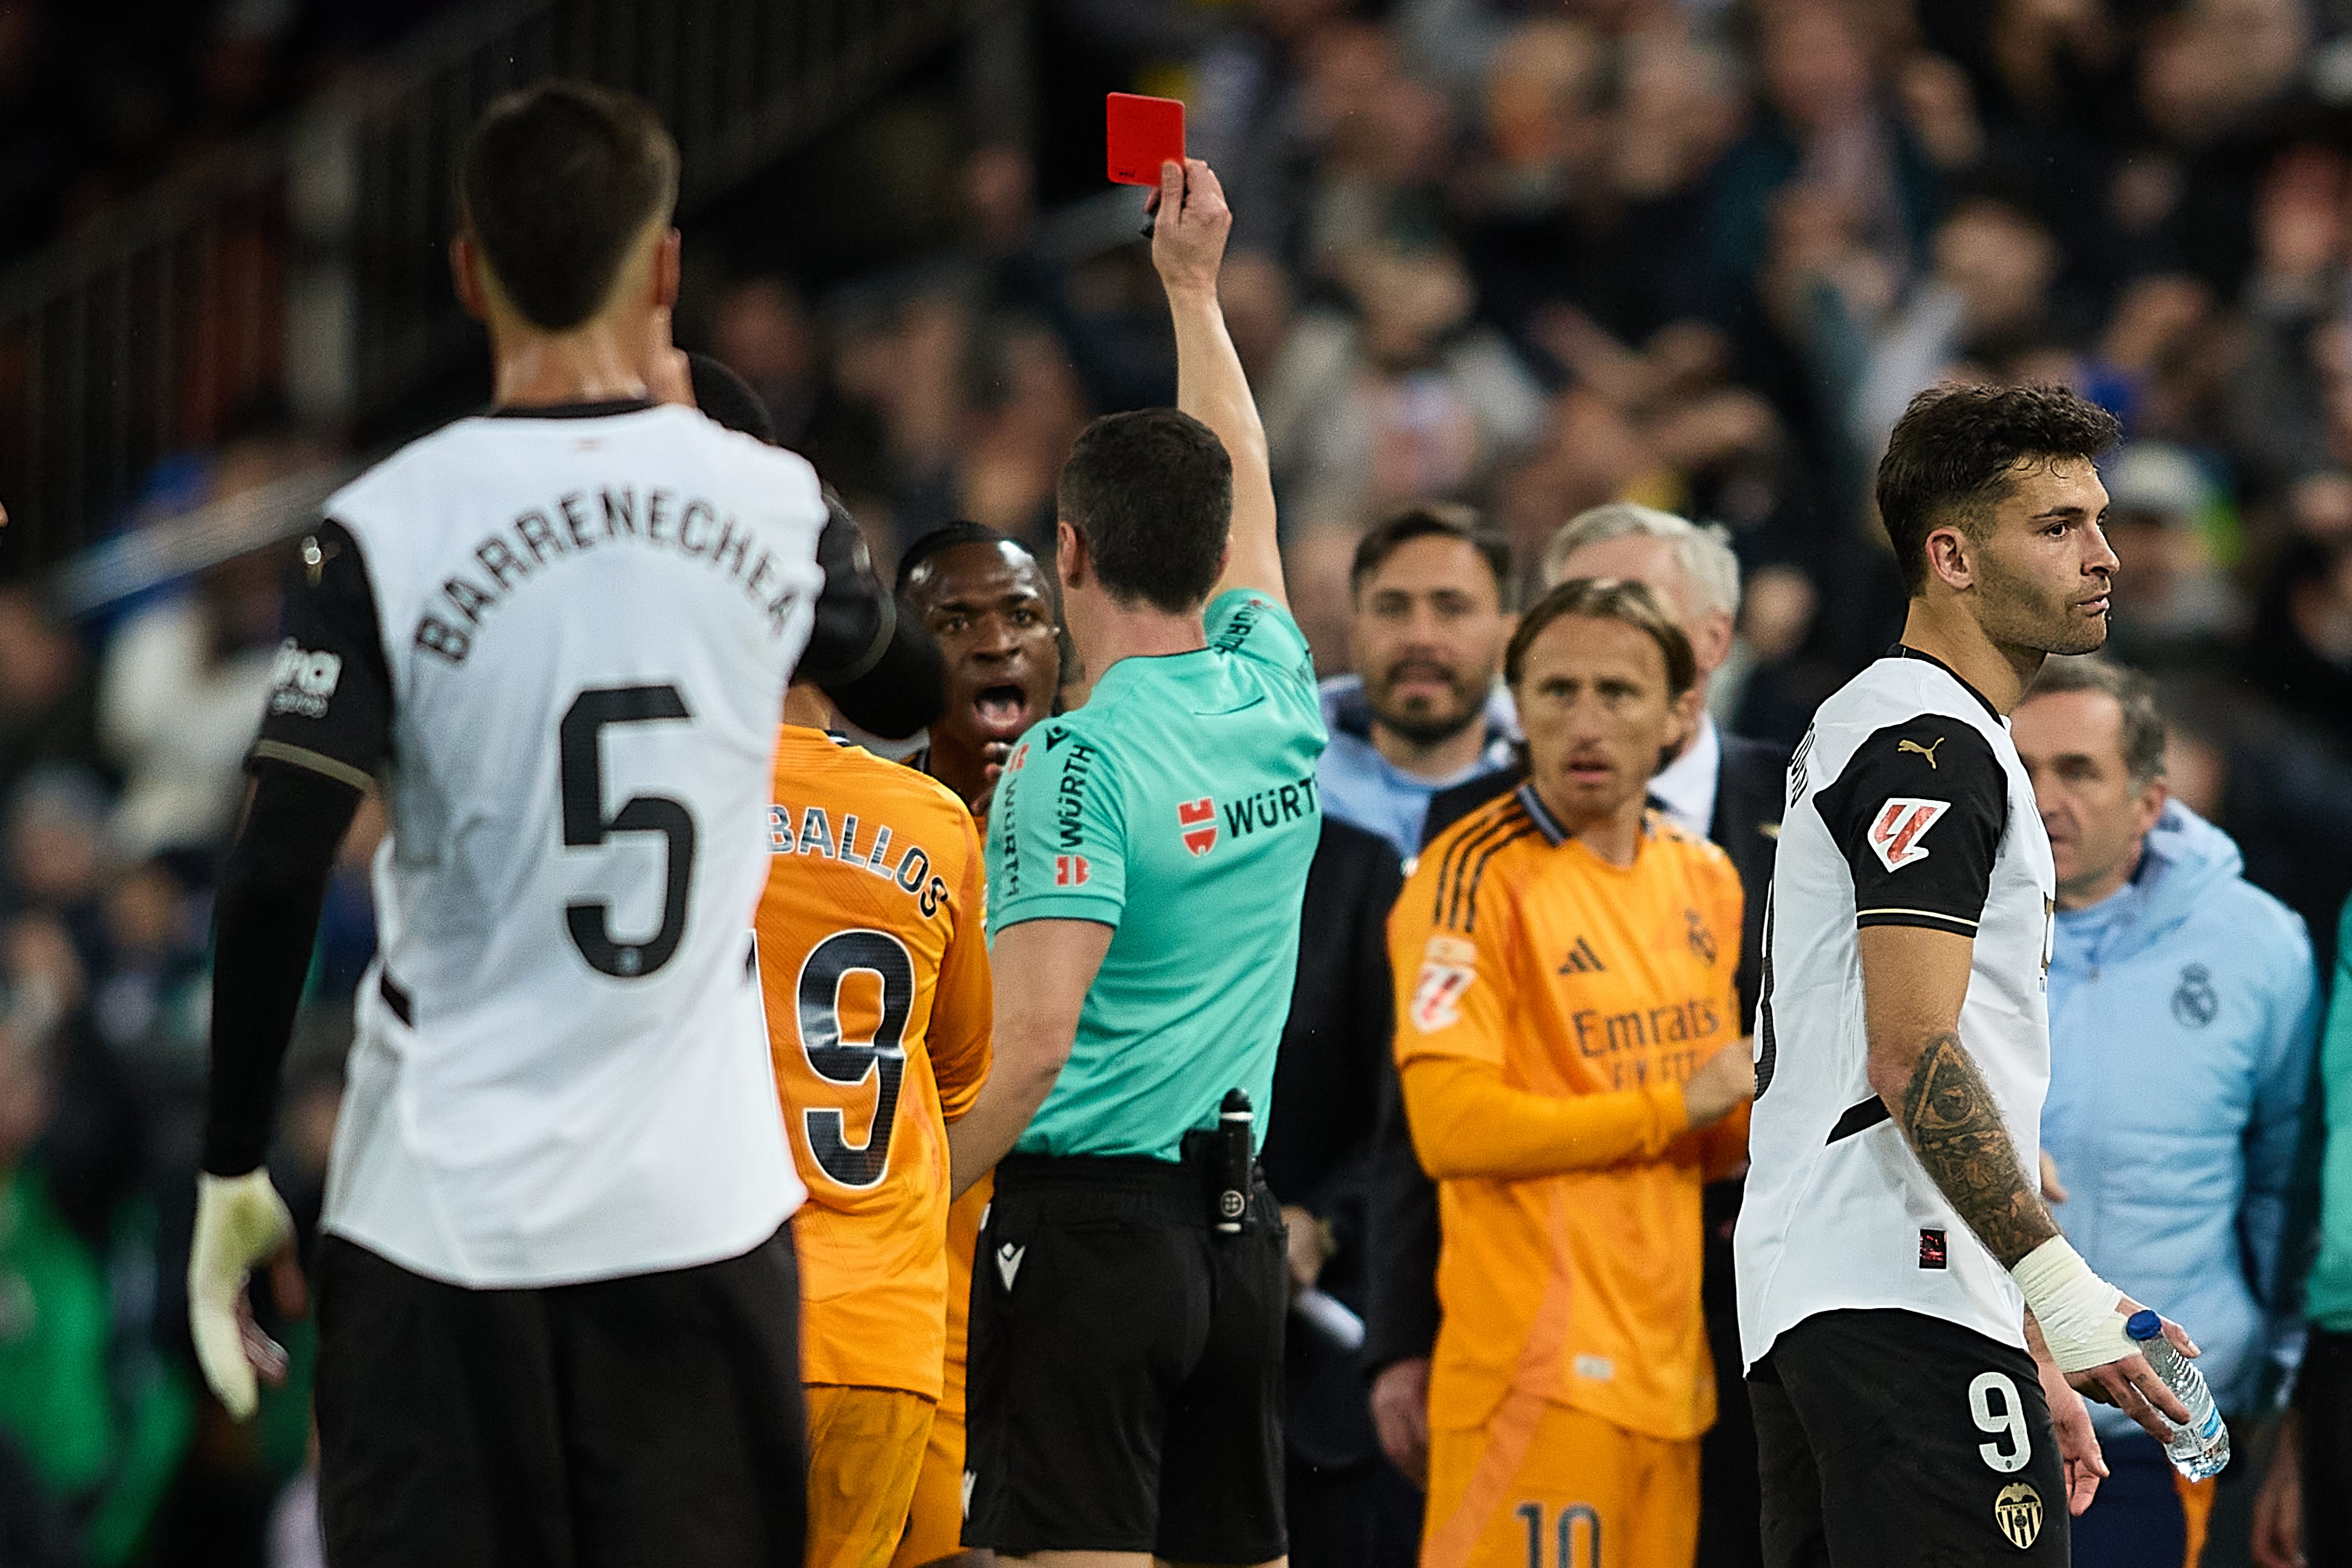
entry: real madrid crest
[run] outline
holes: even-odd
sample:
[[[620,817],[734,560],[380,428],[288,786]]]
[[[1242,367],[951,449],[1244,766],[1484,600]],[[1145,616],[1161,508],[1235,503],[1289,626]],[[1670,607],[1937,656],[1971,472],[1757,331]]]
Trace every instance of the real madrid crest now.
[[[2042,1523],[2042,1504],[2037,1490],[2030,1484],[2020,1482],[2005,1486],[1995,1498],[1994,1511],[1997,1525],[2012,1545],[2021,1551],[2030,1548],[2037,1539]]]
[[[1717,956],[1717,945],[1702,915],[1695,909],[1686,909],[1687,940],[1690,952],[1703,963],[1709,965],[1714,964]]]
[[[2182,969],[2179,985],[2170,1000],[2170,1008],[2177,1021],[2185,1027],[2201,1028],[2210,1024],[2219,1013],[2219,1002],[2212,984],[2210,970],[2204,964],[2191,963]]]

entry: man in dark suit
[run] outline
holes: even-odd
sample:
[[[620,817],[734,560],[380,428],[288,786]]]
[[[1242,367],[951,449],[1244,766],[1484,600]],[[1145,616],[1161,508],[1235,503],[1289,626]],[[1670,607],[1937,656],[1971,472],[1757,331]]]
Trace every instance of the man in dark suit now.
[[[1299,953],[1293,998],[1277,1055],[1270,1125],[1260,1160],[1288,1226],[1294,1309],[1286,1342],[1286,1495],[1291,1563],[1297,1568],[1411,1568],[1416,1559],[1422,1512],[1420,1496],[1383,1455],[1366,1406],[1357,1357],[1365,1307],[1367,1180],[1381,1084],[1395,1074],[1389,1063],[1393,1005],[1385,924],[1402,882],[1398,856],[1387,839],[1327,816],[1303,894]]]
[[[1401,1468],[1416,1476],[1426,1448],[1426,1378],[1440,1315],[1433,1283],[1440,1237],[1435,1190],[1413,1155],[1391,1066],[1370,1176],[1371,1290],[1364,1362],[1373,1373],[1371,1405],[1383,1447]],[[1738,564],[1721,531],[1632,503],[1613,503],[1581,513],[1562,528],[1545,552],[1546,585],[1575,577],[1632,579],[1651,586],[1678,614],[1694,647],[1701,694],[1729,652],[1739,595]],[[1782,807],[1787,751],[1769,743],[1722,734],[1708,716],[1689,742],[1652,779],[1652,805],[1693,831],[1703,832],[1728,854],[1740,878],[1747,902],[1737,983],[1743,1017],[1752,1017],[1760,979],[1762,919]],[[1706,1189],[1704,1298],[1718,1388],[1718,1419],[1702,1445],[1700,1568],[1753,1568],[1759,1563],[1758,1456],[1741,1373],[1730,1245],[1741,1184],[1737,1177]],[[1433,797],[1423,840],[1517,784],[1521,773],[1513,768],[1481,776]]]

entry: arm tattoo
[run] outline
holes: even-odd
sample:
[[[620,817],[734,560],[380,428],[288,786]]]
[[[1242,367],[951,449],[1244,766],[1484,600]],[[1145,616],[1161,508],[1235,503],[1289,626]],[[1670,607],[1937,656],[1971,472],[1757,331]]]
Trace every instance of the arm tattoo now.
[[[1922,1163],[1940,1191],[2005,1268],[2012,1267],[2057,1231],[2001,1121],[1996,1100],[1955,1032],[1945,1032],[1927,1040],[1903,1090],[1898,1120]]]

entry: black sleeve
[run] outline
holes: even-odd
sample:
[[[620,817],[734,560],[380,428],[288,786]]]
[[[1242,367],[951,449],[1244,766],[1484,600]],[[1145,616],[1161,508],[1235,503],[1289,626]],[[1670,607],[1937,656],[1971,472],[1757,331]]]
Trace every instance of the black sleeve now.
[[[1433,1352],[1441,1319],[1435,1286],[1440,1241],[1437,1188],[1421,1166],[1411,1142],[1398,1072],[1392,1062],[1386,1065],[1378,1126],[1370,1157],[1368,1237],[1367,1339],[1361,1352],[1366,1370],[1374,1374],[1396,1361],[1428,1357]]]
[[[216,900],[210,1070],[206,1089],[203,1168],[217,1175],[240,1175],[263,1164],[270,1141],[282,1063],[310,963],[318,922],[338,846],[357,811],[360,791],[310,765],[265,756],[256,762],[257,785],[250,806],[222,868]]]
[[[919,618],[898,615],[896,601],[877,575],[855,520],[828,490],[828,518],[819,542],[818,562],[825,575],[810,638],[794,676],[819,685],[852,723],[876,735],[894,740],[909,736],[931,723],[944,709],[944,665],[935,642]]]
[[[1387,918],[1402,889],[1402,868],[1390,844],[1378,839],[1366,858],[1364,884],[1358,898],[1349,942],[1348,1041],[1357,1082],[1377,1084],[1392,1071],[1394,993],[1386,933]],[[1371,1160],[1380,1121],[1376,1112],[1309,1202],[1312,1210],[1331,1224],[1339,1252],[1360,1257],[1368,1237],[1371,1194]]]
[[[1815,795],[1813,804],[1853,870],[1858,926],[1910,925],[1974,936],[1989,893],[1990,872],[2008,816],[2008,776],[1982,732],[1963,721],[1927,713],[1874,732],[1854,752],[1837,779]]]
[[[330,518],[303,539],[287,595],[287,637],[278,655],[267,707],[248,765],[270,761],[302,767],[355,790],[364,789],[391,752],[393,695],[373,590],[359,547],[343,526]]]

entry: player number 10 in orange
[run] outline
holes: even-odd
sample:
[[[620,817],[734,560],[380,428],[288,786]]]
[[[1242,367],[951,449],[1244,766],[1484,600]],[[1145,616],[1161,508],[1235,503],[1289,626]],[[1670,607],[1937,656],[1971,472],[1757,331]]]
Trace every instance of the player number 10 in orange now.
[[[1550,1540],[1555,1552],[1548,1568],[1600,1568],[1601,1522],[1597,1512],[1588,1504],[1570,1504],[1559,1510]],[[1545,1558],[1544,1505],[1531,1501],[1520,1504],[1515,1511],[1527,1526],[1527,1568],[1547,1568]],[[1580,1539],[1581,1552],[1575,1551]]]

